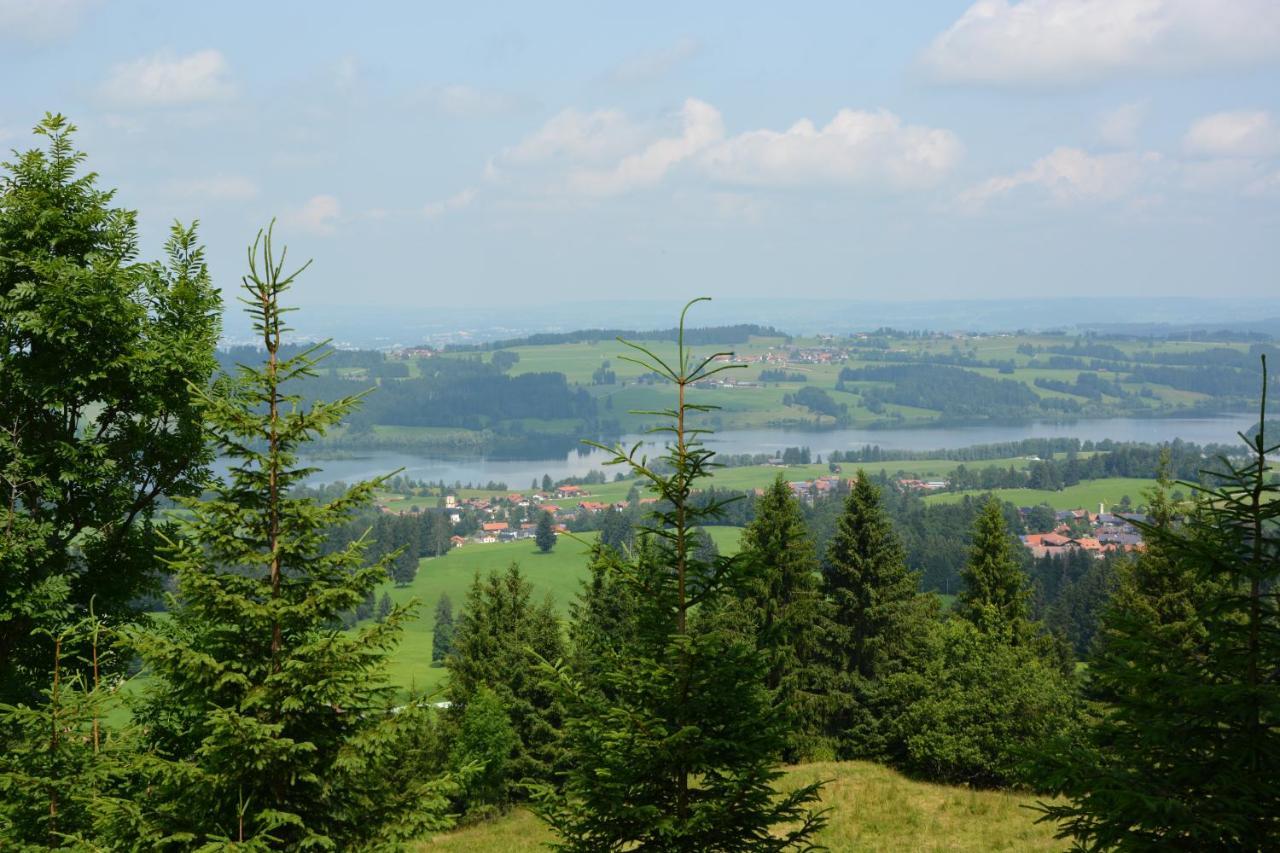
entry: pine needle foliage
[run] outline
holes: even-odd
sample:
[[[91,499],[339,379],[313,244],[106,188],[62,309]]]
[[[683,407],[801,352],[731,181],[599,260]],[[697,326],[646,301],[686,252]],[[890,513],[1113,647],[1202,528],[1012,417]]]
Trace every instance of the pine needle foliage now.
[[[724,501],[691,502],[692,491],[714,469],[713,455],[699,440],[706,431],[690,425],[689,416],[711,409],[687,400],[691,386],[732,367],[718,362],[731,353],[716,353],[695,359],[684,343],[684,319],[694,300],[681,313],[674,363],[635,343],[621,341],[637,354],[622,357],[662,376],[676,386],[676,407],[651,413],[669,422],[653,431],[670,442],[658,465],[651,465],[637,446],[610,448],[613,464],[627,465],[660,500],[641,534],[649,543],[603,565],[636,593],[627,598],[634,611],[631,641],[624,645],[602,644],[593,670],[579,674],[563,663],[546,665],[566,707],[565,741],[571,764],[560,793],[546,786],[539,793],[539,813],[558,833],[561,850],[724,851],[812,849],[812,837],[825,818],[808,807],[818,799],[818,782],[781,795],[775,789],[786,721],[765,684],[768,663],[751,638],[720,624],[713,616],[721,600],[741,597],[747,576],[742,561],[718,556],[706,562],[696,554],[693,530],[723,512]]]
[[[560,737],[561,709],[555,694],[538,672],[536,656],[556,660],[564,654],[561,624],[550,597],[535,603],[532,586],[513,562],[504,573],[492,572],[484,578],[477,572],[455,626],[450,654],[445,659],[449,674],[447,692],[452,720],[459,725],[477,694],[484,689],[492,692],[506,711],[516,736],[505,770],[500,798],[493,804],[503,805],[524,795],[523,782],[538,783],[551,779],[561,759]]]
[[[251,246],[243,298],[265,350],[265,364],[244,367],[209,390],[193,386],[202,407],[210,441],[231,464],[227,480],[216,484],[206,500],[185,500],[181,536],[170,543],[166,558],[178,581],[168,620],[128,634],[128,644],[143,661],[153,683],[135,711],[160,762],[146,804],[156,840],[197,848],[242,845],[236,849],[355,849],[395,841],[444,825],[449,781],[431,773],[425,713],[414,706],[394,715],[383,668],[407,611],[395,606],[383,620],[348,633],[341,629],[340,615],[359,606],[386,577],[391,554],[366,565],[363,539],[327,554],[322,547],[328,532],[370,501],[377,481],[364,482],[323,503],[290,493],[312,470],[297,463],[299,449],[353,412],[360,395],[305,406],[286,386],[313,375],[322,344],[285,359],[280,356],[285,310],[279,301],[302,270],[284,272],[285,252],[275,255],[269,228]]]
[[[1027,637],[1030,617],[1027,578],[1015,555],[1013,541],[1004,518],[1000,502],[993,495],[984,505],[975,523],[969,559],[961,571],[963,586],[956,605],[956,613],[984,630],[1007,631],[1012,638]]]
[[[1268,479],[1279,444],[1267,445],[1265,355],[1261,427],[1251,436],[1240,435],[1251,451],[1247,464],[1220,457],[1211,485],[1180,483],[1195,495],[1194,509],[1178,521],[1165,505],[1156,517],[1139,523],[1153,560],[1127,582],[1104,616],[1102,644],[1090,668],[1094,692],[1107,704],[1101,719],[1078,740],[1061,743],[1045,759],[1049,789],[1069,800],[1068,804],[1043,804],[1044,820],[1058,821],[1061,836],[1084,850],[1272,850],[1280,847],[1280,651],[1280,485]]]
[[[784,759],[794,762],[830,751],[823,734],[830,711],[830,680],[822,653],[832,629],[828,604],[822,593],[819,563],[799,505],[781,474],[756,502],[754,519],[743,530],[739,554],[747,575],[740,604],[753,627],[758,647],[767,660],[765,687],[774,694],[776,704],[790,714]]]
[[[102,724],[116,693],[117,681],[102,678],[110,663],[109,631],[91,609],[89,616],[49,637],[52,650],[49,685],[34,704],[0,705],[0,729],[7,747],[0,757],[0,848],[8,850],[92,849],[103,838],[127,838],[134,834],[133,811],[128,798],[138,759],[130,733],[112,730]],[[68,659],[80,648],[87,650],[85,660]]]
[[[931,615],[918,594],[918,576],[907,568],[904,548],[883,507],[880,492],[863,471],[859,469],[827,551],[824,572],[824,591],[832,606],[833,633],[825,652],[835,679],[832,689],[839,699],[831,721],[832,733],[840,743],[842,753],[849,757],[881,757],[886,749],[883,720],[888,710],[880,706],[879,683],[898,669],[919,643]]]

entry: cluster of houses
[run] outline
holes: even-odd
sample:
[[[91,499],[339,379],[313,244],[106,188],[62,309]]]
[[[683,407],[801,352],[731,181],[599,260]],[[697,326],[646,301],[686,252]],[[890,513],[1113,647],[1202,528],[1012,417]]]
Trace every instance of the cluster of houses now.
[[[906,490],[914,491],[931,492],[946,489],[950,483],[943,480],[923,480],[908,478],[902,478],[896,481],[900,487]]]
[[[837,490],[842,481],[841,477],[834,475],[827,475],[812,480],[791,482],[788,484],[794,497],[807,504],[812,504],[816,498],[826,496]],[[764,494],[764,489],[756,489],[756,495]]]
[[[1084,551],[1099,559],[1111,552],[1140,550],[1144,547],[1140,531],[1131,523],[1131,519],[1142,519],[1137,515],[1121,516],[1105,512],[1101,505],[1097,514],[1081,509],[1060,511],[1056,513],[1057,526],[1052,532],[1022,535],[1021,541],[1034,557],[1064,556],[1076,551]],[[1031,508],[1024,507],[1020,509],[1025,518]]]

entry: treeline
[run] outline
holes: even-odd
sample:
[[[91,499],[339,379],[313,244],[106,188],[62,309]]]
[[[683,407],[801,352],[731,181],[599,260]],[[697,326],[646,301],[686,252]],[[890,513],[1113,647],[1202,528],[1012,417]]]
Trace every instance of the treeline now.
[[[860,393],[867,402],[877,401],[937,410],[948,416],[963,418],[991,418],[1019,416],[1038,406],[1040,398],[1022,383],[1012,380],[996,380],[960,368],[928,365],[897,365],[883,367],[843,368],[839,375],[840,382],[874,382],[891,384],[864,388]]]
[[[450,344],[445,349],[454,352],[474,352],[496,350],[522,346],[540,346],[573,343],[612,341],[619,337],[633,340],[675,342],[680,330],[673,329],[641,331],[621,329],[588,329],[559,333],[538,333],[524,337],[501,340],[478,344]],[[728,345],[747,342],[754,337],[782,338],[790,342],[791,336],[773,327],[754,324],[737,324],[733,325],[688,329],[684,330],[685,342],[689,346]]]

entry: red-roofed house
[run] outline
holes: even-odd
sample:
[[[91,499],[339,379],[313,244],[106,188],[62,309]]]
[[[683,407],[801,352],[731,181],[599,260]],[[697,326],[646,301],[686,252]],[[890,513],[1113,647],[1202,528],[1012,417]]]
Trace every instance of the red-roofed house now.
[[[482,530],[487,533],[494,533],[507,530],[509,526],[507,522],[488,522],[481,525]]]

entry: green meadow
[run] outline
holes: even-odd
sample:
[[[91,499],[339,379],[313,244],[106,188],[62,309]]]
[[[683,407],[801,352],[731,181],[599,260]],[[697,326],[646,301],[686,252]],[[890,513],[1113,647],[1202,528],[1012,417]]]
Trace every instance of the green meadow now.
[[[432,693],[438,690],[445,676],[445,669],[431,666],[432,634],[436,604],[442,594],[447,594],[453,602],[455,618],[461,610],[475,576],[504,571],[515,562],[533,586],[536,597],[550,596],[559,610],[566,612],[586,576],[589,549],[598,534],[584,533],[575,538],[562,534],[550,554],[539,553],[532,539],[507,543],[469,544],[452,550],[442,557],[422,559],[415,581],[406,587],[397,587],[389,583],[383,588],[397,605],[417,601],[412,618],[406,623],[402,641],[392,656],[388,673],[392,683],[408,691]],[[723,554],[736,554],[741,529],[732,527],[709,527],[708,531]]]

